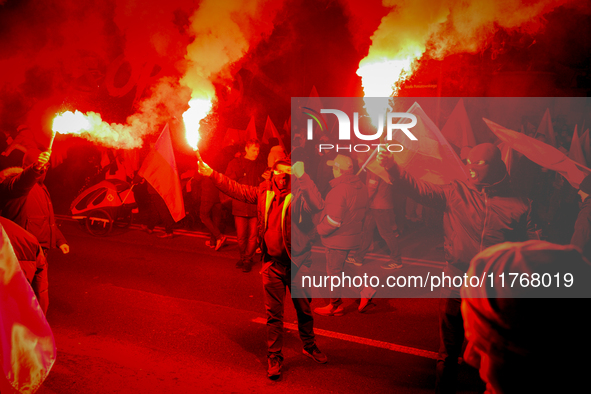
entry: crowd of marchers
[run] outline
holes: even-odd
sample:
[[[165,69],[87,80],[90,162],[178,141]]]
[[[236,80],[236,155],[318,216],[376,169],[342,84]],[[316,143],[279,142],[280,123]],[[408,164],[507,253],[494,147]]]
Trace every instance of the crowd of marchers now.
[[[197,181],[198,204],[186,204],[212,236],[206,244],[217,251],[225,246],[230,224],[226,218],[233,216],[239,251],[236,267],[247,273],[260,261],[267,318],[268,377],[274,380],[281,377],[284,303],[289,288],[297,314],[299,334],[303,344],[303,354],[322,364],[329,359],[316,345],[314,331],[314,314],[337,318],[345,313],[339,289],[332,290],[328,304],[311,310],[311,296],[292,286],[292,276],[311,263],[312,246],[319,241],[325,249],[327,275],[340,275],[348,264],[363,266],[377,234],[385,241],[390,259],[380,266],[385,271],[405,269],[399,241],[411,225],[441,223],[447,274],[455,275],[486,270],[497,273],[505,271],[541,272],[567,268],[578,275],[578,281],[588,279],[591,271],[591,177],[585,178],[577,190],[540,168],[528,191],[511,179],[497,147],[488,143],[474,146],[464,159],[468,178],[441,185],[415,178],[396,163],[395,154],[385,151],[378,153],[376,162],[387,172],[389,181],[371,171],[358,172],[359,163],[346,153],[306,151],[299,140],[292,141],[294,149],[288,153],[280,144],[265,147],[265,158],[260,158],[261,146],[257,140],[250,140],[225,164],[216,159],[211,166],[198,159],[192,179]],[[460,357],[478,368],[488,392],[573,392],[582,379],[585,364],[577,361],[576,353],[589,348],[583,329],[581,300],[555,298],[542,300],[523,299],[523,288],[503,288],[496,298],[480,298],[469,289],[443,289],[439,311],[440,347],[436,367],[436,391],[442,393],[455,392]],[[0,221],[44,312],[49,304],[46,252],[55,247],[68,254],[69,245],[56,225],[52,202],[44,182],[51,154],[32,149],[24,154],[21,166],[0,172]],[[164,228],[163,238],[173,237],[175,224],[162,198],[147,186],[147,219],[144,230],[152,233],[160,220]],[[375,288],[359,288],[359,312],[364,313],[374,306]],[[578,338],[577,346],[562,346],[560,340],[548,340],[546,336]],[[576,195],[580,196],[580,209],[573,202]]]

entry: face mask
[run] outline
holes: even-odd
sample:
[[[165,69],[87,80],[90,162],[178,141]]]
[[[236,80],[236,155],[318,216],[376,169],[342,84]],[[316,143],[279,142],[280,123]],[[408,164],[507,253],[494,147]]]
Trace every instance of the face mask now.
[[[471,150],[467,159],[467,168],[469,172],[470,180],[472,183],[481,185],[492,184],[501,180],[505,174],[504,165],[502,161],[499,149],[491,144],[487,143],[478,145]]]
[[[286,190],[289,186],[291,176],[289,174],[283,173],[279,173],[281,174],[274,174],[273,179],[273,183],[278,190],[281,191]]]

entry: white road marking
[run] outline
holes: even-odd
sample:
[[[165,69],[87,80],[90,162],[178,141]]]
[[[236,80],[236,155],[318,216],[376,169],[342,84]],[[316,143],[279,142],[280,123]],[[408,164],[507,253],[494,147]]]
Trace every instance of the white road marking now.
[[[437,359],[437,353],[435,352],[409,347],[387,342],[370,339],[336,332],[315,328],[314,329],[314,334],[323,336],[361,344],[364,345],[390,350],[401,353],[409,354],[432,359]],[[284,327],[285,327],[291,330],[297,331],[298,329],[297,325],[292,323],[284,323]],[[261,324],[266,324],[266,319],[259,317],[252,320],[253,322]]]

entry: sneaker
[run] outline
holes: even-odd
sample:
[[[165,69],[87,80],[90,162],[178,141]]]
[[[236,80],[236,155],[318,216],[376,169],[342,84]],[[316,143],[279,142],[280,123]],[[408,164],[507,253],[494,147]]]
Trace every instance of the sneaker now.
[[[253,262],[244,262],[243,267],[242,265],[242,270],[245,274],[246,273],[250,272],[252,268]]]
[[[377,305],[372,302],[372,298],[360,298],[360,303],[358,307],[358,311],[361,313],[365,313]]]
[[[221,236],[221,238],[217,239],[215,247],[215,251],[218,251],[224,244],[227,238],[226,236]]]
[[[403,267],[403,264],[394,262],[390,262],[382,265],[381,266],[382,269],[390,270],[395,269],[399,269]]]
[[[362,266],[362,262],[361,261],[357,261],[354,257],[348,257],[346,260],[347,263],[352,264],[359,267]]]
[[[236,262],[235,266],[238,270],[239,269],[243,268],[244,264],[244,262],[241,258],[240,260]]]
[[[206,240],[208,241],[205,241],[205,245],[211,248],[215,248],[215,245],[212,244],[210,240]]]
[[[326,355],[320,351],[316,345],[317,344],[315,344],[311,346],[311,347],[303,349],[303,354],[311,358],[318,363],[323,364],[327,363],[328,359]]]
[[[319,307],[314,309],[314,312],[320,315],[325,316],[343,316],[344,314],[344,308],[342,304],[336,305],[329,303],[329,304],[323,307]]]
[[[359,313],[364,313],[376,306],[372,301],[373,298],[377,291],[377,290],[371,287],[364,287],[360,293],[360,302],[358,308]]]
[[[275,355],[271,355],[268,359],[268,378],[272,380],[278,380],[281,375],[281,373],[282,361],[280,357]]]
[[[158,234],[157,237],[165,239],[169,239],[174,237],[174,234],[172,233],[164,233],[162,234]]]

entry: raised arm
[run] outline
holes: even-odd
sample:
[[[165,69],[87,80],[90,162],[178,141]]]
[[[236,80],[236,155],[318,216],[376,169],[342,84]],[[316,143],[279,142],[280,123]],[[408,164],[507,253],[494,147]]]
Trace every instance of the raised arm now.
[[[447,203],[447,199],[444,186],[438,185],[423,181],[417,179],[399,167],[397,163],[394,161],[393,154],[388,152],[379,152],[377,159],[378,163],[386,169],[393,184],[401,190],[409,197],[419,203],[437,209],[445,209]]]
[[[201,175],[207,176],[211,179],[213,184],[223,193],[237,200],[247,203],[253,204],[257,203],[258,195],[258,188],[253,186],[245,185],[240,184],[226,176],[217,172],[212,169],[205,163],[201,161],[198,161],[198,170]]]
[[[39,156],[36,162],[26,168],[20,173],[12,177],[0,180],[0,200],[5,201],[14,198],[18,198],[28,193],[38,180],[42,177],[45,172],[47,163],[48,163],[50,156],[50,152],[42,152]]]

